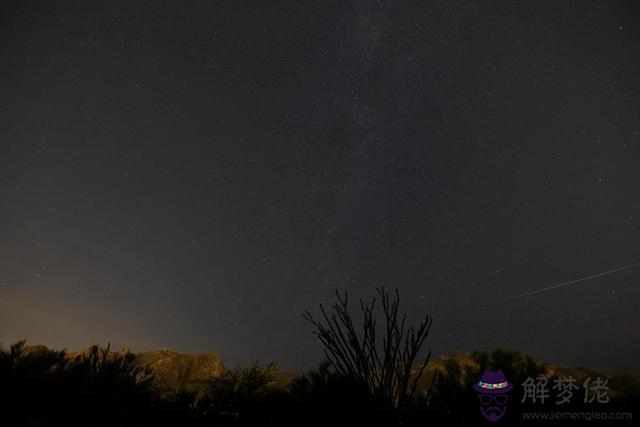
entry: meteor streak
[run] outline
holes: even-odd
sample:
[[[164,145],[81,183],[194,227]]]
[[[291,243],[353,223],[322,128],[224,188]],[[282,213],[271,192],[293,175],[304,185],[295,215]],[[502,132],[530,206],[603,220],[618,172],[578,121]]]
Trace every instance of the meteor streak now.
[[[630,269],[638,266],[640,263],[633,264],[596,274],[550,286],[538,289],[520,294],[500,299],[494,302],[495,304],[517,299],[528,296],[544,292],[578,283],[617,272]]]

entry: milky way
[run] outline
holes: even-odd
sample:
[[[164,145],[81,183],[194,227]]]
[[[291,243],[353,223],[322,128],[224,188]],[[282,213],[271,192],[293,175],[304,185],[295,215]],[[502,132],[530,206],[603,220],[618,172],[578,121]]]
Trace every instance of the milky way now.
[[[331,300],[336,286],[356,297],[372,297],[376,286],[399,288],[410,319],[432,314],[434,321],[429,343],[435,355],[450,351],[510,347],[553,362],[638,371],[640,354],[638,269],[630,269],[602,278],[597,286],[561,287],[533,298],[511,299],[484,311],[477,307],[503,295],[522,295],[556,277],[560,281],[640,259],[640,121],[640,17],[632,2],[497,2],[428,1],[415,3],[384,1],[259,2],[116,2],[0,2],[0,277],[0,342],[19,340],[75,349],[99,342],[139,349],[169,347],[179,351],[217,351],[230,366],[255,360],[275,361],[292,370],[311,368],[323,355],[301,314]]]

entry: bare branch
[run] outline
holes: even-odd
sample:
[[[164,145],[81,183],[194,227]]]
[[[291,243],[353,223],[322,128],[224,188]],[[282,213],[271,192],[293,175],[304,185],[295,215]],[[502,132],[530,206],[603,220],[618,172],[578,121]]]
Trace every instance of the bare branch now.
[[[357,328],[350,312],[348,292],[335,292],[337,301],[331,305],[331,314],[320,304],[321,318],[317,319],[308,311],[302,316],[315,327],[314,333],[323,345],[325,357],[340,374],[364,385],[372,396],[384,398],[393,410],[402,411],[405,405],[414,399],[419,380],[423,374],[431,355],[430,349],[422,362],[414,366],[429,333],[431,325],[431,318],[427,315],[422,322],[416,326],[408,326],[406,313],[400,314],[400,295],[397,288],[393,294],[383,288],[376,289],[379,298],[384,322],[381,339],[377,337],[376,296],[368,304],[360,298],[358,303],[362,316],[361,326]]]

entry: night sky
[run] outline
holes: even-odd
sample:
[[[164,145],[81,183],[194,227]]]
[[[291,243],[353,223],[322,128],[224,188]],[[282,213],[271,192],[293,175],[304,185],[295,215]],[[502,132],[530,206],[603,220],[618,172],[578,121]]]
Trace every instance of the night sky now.
[[[302,313],[332,299],[335,287],[369,299],[378,285],[399,289],[412,319],[427,313],[435,317],[429,343],[435,353],[509,346],[549,362],[599,367],[619,371],[640,371],[640,268],[633,268],[566,287],[497,304],[498,299],[640,262],[640,10],[630,2],[293,1],[284,2],[200,1],[0,2],[0,340],[5,346],[17,340],[75,350],[99,342],[141,350],[165,347],[184,352],[216,351],[230,367],[256,359],[294,370],[313,368],[323,353]]]

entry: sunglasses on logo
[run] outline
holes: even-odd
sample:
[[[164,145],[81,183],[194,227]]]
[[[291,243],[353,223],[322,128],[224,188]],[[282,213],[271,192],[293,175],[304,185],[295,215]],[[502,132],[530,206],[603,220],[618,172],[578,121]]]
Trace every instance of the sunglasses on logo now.
[[[497,405],[505,405],[508,399],[508,395],[504,394],[493,395],[487,394],[480,394],[479,397],[481,404],[485,406],[491,404],[492,400],[493,402],[494,400]]]

